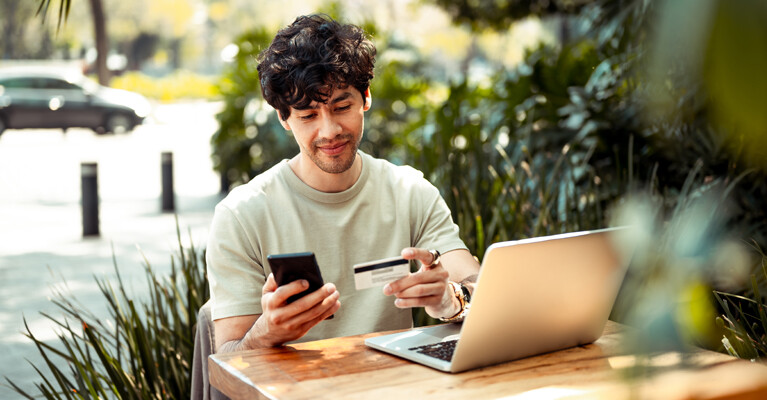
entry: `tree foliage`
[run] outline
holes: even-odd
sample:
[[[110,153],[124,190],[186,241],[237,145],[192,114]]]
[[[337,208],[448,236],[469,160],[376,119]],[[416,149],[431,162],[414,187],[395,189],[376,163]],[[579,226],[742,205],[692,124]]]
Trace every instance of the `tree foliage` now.
[[[571,15],[576,13],[591,0],[529,0],[525,1],[517,0],[432,0],[449,14],[456,23],[466,24],[475,30],[490,29],[505,30],[516,21],[533,16],[542,17],[557,15]]]
[[[59,28],[65,22],[69,14],[71,7],[71,0],[59,0],[58,17],[57,19]],[[54,2],[54,0],[39,0],[39,5],[37,10],[37,14],[41,14],[44,19],[47,14],[49,9]]]

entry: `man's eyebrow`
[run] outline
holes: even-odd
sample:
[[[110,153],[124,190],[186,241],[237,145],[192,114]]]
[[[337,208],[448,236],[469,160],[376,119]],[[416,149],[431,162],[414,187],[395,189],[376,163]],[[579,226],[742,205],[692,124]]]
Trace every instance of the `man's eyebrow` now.
[[[343,101],[348,99],[354,95],[351,92],[347,91],[335,98],[330,101],[330,104],[335,104]],[[296,107],[294,106],[293,108],[299,111],[310,110],[315,110],[319,107],[315,106],[312,106],[311,104],[304,107]]]
[[[352,93],[348,91],[346,92],[345,92],[331,101],[331,104],[334,104],[345,100],[351,97],[352,95]]]
[[[308,105],[306,106],[301,107],[291,106],[296,110],[300,111],[309,110],[314,110],[318,108],[319,107],[314,107],[310,105]]]

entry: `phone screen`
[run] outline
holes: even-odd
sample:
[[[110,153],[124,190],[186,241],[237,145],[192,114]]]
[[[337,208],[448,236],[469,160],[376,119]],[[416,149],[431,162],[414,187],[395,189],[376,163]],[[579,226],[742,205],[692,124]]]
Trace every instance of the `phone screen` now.
[[[287,303],[292,303],[300,298],[317,290],[322,287],[324,283],[315,256],[312,252],[304,252],[302,253],[292,253],[273,255],[268,255],[267,258],[276,281],[279,286],[285,285],[296,280],[303,279],[307,280],[309,284],[308,290],[292,296],[288,298]]]

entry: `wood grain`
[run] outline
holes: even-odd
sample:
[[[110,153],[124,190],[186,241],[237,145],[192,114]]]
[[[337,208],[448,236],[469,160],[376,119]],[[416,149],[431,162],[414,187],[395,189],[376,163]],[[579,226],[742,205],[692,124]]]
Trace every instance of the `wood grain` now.
[[[445,373],[379,352],[364,345],[364,338],[392,332],[386,332],[303,343],[284,347],[214,355],[209,358],[210,383],[233,399],[361,399],[402,398],[441,399],[456,397],[473,400],[487,398],[586,398],[609,399],[633,398],[642,399],[705,399],[767,398],[767,366],[749,362],[711,351],[700,350],[685,358],[677,353],[658,354],[651,357],[638,357],[623,354],[621,345],[626,328],[609,321],[602,336],[595,343],[456,374]]]

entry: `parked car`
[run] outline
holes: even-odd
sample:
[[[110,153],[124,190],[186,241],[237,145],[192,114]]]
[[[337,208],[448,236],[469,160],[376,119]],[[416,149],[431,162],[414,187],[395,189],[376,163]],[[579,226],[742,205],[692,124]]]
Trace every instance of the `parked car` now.
[[[90,128],[99,133],[111,132],[115,133],[128,132],[144,121],[151,111],[151,106],[148,100],[139,94],[127,91],[102,86],[75,71],[56,69],[14,68],[16,69],[0,69],[0,134],[6,129],[43,128],[59,128],[64,130],[76,127]]]

